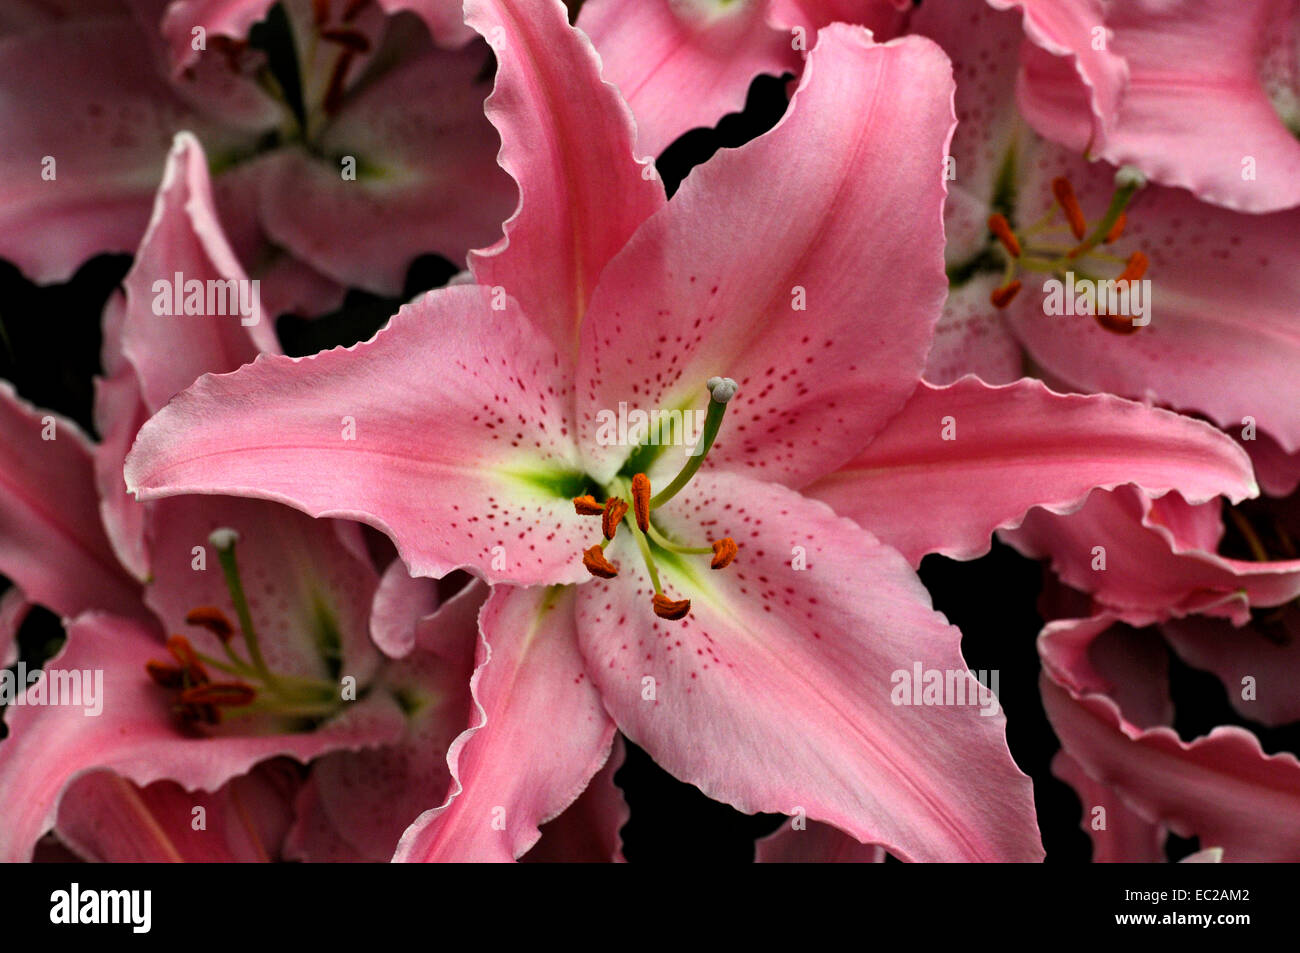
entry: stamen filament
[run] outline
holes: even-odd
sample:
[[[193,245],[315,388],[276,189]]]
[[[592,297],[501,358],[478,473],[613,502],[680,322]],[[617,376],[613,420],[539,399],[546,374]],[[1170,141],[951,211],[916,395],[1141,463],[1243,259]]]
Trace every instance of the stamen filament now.
[[[662,594],[662,587],[646,535],[632,522],[629,526],[638,545],[656,594]]]
[[[653,523],[649,523],[647,530],[647,535],[654,543],[664,549],[683,555],[701,555],[712,554],[714,551],[712,547],[691,547],[674,543],[657,530]]]

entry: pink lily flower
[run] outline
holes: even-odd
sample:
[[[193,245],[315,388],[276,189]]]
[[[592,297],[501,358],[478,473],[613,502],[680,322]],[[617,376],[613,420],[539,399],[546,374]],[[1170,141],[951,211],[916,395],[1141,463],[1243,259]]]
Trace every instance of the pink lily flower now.
[[[0,390],[4,500],[0,525],[0,570],[19,587],[5,599],[6,617],[17,617],[26,598],[49,607],[65,617],[68,639],[38,684],[27,678],[5,717],[10,736],[0,745],[0,859],[25,860],[42,834],[68,819],[74,848],[98,812],[119,810],[118,802],[85,778],[106,770],[152,804],[153,793],[174,806],[179,791],[214,792],[213,810],[230,796],[230,781],[282,754],[305,763],[340,750],[354,752],[368,771],[368,789],[352,791],[348,764],[323,763],[294,801],[294,827],[285,834],[296,856],[315,856],[342,843],[366,859],[388,859],[408,822],[441,798],[447,786],[445,751],[465,722],[476,607],[454,627],[457,599],[431,612],[401,666],[385,662],[368,637],[378,578],[355,523],[315,520],[271,502],[213,497],[184,497],[142,504],[124,494],[122,459],[139,423],[202,373],[232,369],[277,346],[260,314],[159,316],[152,306],[177,273],[200,282],[247,282],[216,221],[206,161],[197,140],[182,133],[173,148],[151,221],[124,290],[106,311],[104,368],[95,415],[105,441],[94,446],[71,422],[28,406],[7,388]],[[54,673],[76,673],[95,693],[82,705],[46,696]],[[11,656],[13,622],[5,621],[0,656]]]
[[[66,281],[81,263],[95,253],[133,251],[139,243],[172,137],[184,129],[201,139],[212,160],[221,219],[240,261],[264,284],[263,297],[272,316],[288,309],[313,315],[336,305],[348,285],[391,296],[400,292],[410,260],[429,252],[460,262],[468,248],[492,240],[512,201],[513,185],[494,163],[497,139],[482,116],[484,45],[466,43],[465,27],[448,16],[451,4],[288,0],[284,5],[296,50],[303,105],[290,101],[261,54],[247,46],[248,29],[267,14],[272,2],[197,3],[184,0],[104,0],[63,8],[24,1],[0,19],[0,123],[8,131],[0,151],[0,252],[38,282]]]
[[[851,521],[814,497],[825,493],[856,504],[909,512],[908,554],[987,547],[990,532],[1036,504],[1070,508],[1093,486],[1138,481],[1155,494],[1178,488],[1196,500],[1255,492],[1245,454],[1208,426],[1110,397],[1062,397],[1033,382],[992,389],[972,377],[949,388],[917,387],[943,296],[940,168],[953,121],[948,63],[933,43],[913,38],[879,46],[858,27],[823,29],[786,118],[771,132],[696,169],[669,204],[650,167],[635,160],[633,121],[614,88],[601,82],[595,50],[554,0],[470,0],[466,21],[495,42],[499,75],[487,109],[502,138],[501,164],[518,181],[522,198],[500,244],[470,257],[474,283],[436,290],[405,307],[369,342],[300,359],[264,355],[234,374],[205,376],[144,425],[125,467],[128,485],[142,499],[182,493],[239,493],[369,523],[389,535],[412,574],[434,576],[465,567],[494,585],[483,609],[472,690],[478,717],[448,752],[455,796],[404,834],[396,859],[517,859],[606,763],[616,727],[675,775],[741,810],[805,814],[906,859],[1039,859],[1029,784],[1007,754],[1000,713],[892,704],[890,674],[915,664],[963,672],[958,633],[933,611],[926,592],[883,528]],[[607,418],[620,404],[643,409],[707,409],[699,451],[611,438]],[[946,418],[1001,439],[940,439]],[[900,412],[924,423],[888,434]],[[355,440],[338,439],[344,416],[356,422]],[[1060,465],[1029,470],[1047,448]]]

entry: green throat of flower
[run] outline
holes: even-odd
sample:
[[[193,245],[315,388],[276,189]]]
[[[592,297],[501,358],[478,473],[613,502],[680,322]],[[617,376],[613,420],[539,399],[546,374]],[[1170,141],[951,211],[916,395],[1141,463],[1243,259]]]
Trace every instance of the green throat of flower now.
[[[239,535],[230,529],[217,529],[208,539],[216,550],[239,624],[234,624],[221,609],[210,605],[194,608],[186,615],[187,624],[206,629],[218,638],[224,652],[224,659],[199,653],[185,636],[174,634],[167,639],[168,661],[150,660],[144,668],[155,683],[174,694],[173,712],[183,724],[196,728],[221,724],[224,710],[235,709],[240,716],[261,714],[314,721],[331,716],[341,705],[339,687],[328,681],[273,673],[266,663],[242,582],[235,553]],[[242,643],[243,655],[238,651],[235,643]],[[221,677],[212,677],[210,670],[221,673]]]
[[[616,577],[620,569],[605,556],[605,549],[614,538],[620,525],[626,523],[636,542],[654,590],[651,607],[656,615],[667,620],[680,620],[690,612],[690,599],[673,600],[664,593],[653,553],[654,547],[678,555],[711,555],[710,567],[715,570],[723,569],[733,561],[739,549],[730,536],[712,541],[709,546],[690,546],[673,540],[655,526],[651,513],[673,498],[689,483],[704,461],[720,429],[727,405],[738,389],[734,379],[714,377],[707,382],[710,399],[703,430],[690,458],[671,483],[657,494],[653,494],[648,477],[640,471],[630,478],[617,476],[603,487],[604,499],[599,501],[591,494],[576,497],[573,501],[577,514],[601,518],[603,540],[582,553],[583,564],[593,576],[606,579]]]

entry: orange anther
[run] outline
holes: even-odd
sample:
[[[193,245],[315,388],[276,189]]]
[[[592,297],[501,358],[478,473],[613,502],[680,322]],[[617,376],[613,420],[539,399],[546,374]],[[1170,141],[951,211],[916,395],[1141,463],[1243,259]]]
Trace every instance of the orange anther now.
[[[636,523],[642,532],[648,532],[651,489],[650,481],[644,473],[638,473],[632,478],[631,489]]]
[[[995,289],[990,296],[991,303],[999,309],[1007,307],[1015,297],[1022,287],[1022,283],[1018,279],[1014,279],[1005,285]]]
[[[166,689],[180,689],[183,684],[183,673],[181,669],[166,662],[152,660],[145,663],[146,671],[155,683]]]
[[[997,212],[988,217],[988,229],[996,236],[1011,257],[1016,258],[1020,257],[1022,250],[1019,242],[1005,217]]]
[[[607,559],[600,545],[595,545],[583,552],[583,564],[593,576],[607,579],[615,577],[618,572],[618,568]]]
[[[1141,251],[1134,251],[1127,261],[1125,267],[1116,280],[1122,282],[1141,279],[1149,266],[1149,257]]]
[[[689,599],[674,601],[660,593],[655,595],[652,600],[653,609],[656,615],[667,620],[673,621],[682,619],[689,613],[691,604]]]
[[[228,642],[233,635],[234,631],[233,625],[228,618],[219,608],[211,606],[202,606],[191,610],[186,616],[186,622],[191,625],[200,626],[207,629],[217,636],[223,642]]]
[[[1080,240],[1084,238],[1087,228],[1087,223],[1070,182],[1065,177],[1058,177],[1052,180],[1052,190],[1055,197],[1065,214],[1074,237]]]
[[[182,669],[192,683],[199,684],[209,681],[208,675],[197,655],[186,638],[175,634],[168,638],[166,645],[168,650],[180,664]]]
[[[712,542],[713,556],[711,563],[711,568],[716,570],[725,568],[733,561],[738,552],[738,546],[730,536]]]
[[[606,501],[602,516],[602,530],[606,539],[613,539],[619,524],[628,510],[628,504],[620,498],[612,497]]]
[[[575,510],[578,515],[601,515],[604,511],[604,506],[596,501],[592,495],[583,495],[573,499]]]

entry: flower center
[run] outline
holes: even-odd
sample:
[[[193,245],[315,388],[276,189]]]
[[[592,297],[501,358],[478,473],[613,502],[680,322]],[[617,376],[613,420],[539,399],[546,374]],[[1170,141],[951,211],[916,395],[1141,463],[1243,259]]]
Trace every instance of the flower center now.
[[[327,681],[273,673],[265,661],[240,576],[235,551],[238,534],[232,529],[217,529],[208,539],[216,550],[239,624],[235,626],[221,609],[211,606],[196,607],[187,614],[186,623],[207,630],[219,640],[226,658],[220,659],[198,652],[186,637],[175,633],[166,640],[170,661],[150,660],[145,667],[153,682],[175,694],[173,711],[181,722],[191,728],[220,725],[224,709],[238,709],[240,715],[267,714],[299,719],[317,720],[329,716],[339,707],[338,687]],[[228,677],[215,679],[208,673],[211,668]],[[235,642],[243,643],[243,656],[236,650]]]
[[[735,380],[714,377],[707,382],[710,400],[703,431],[688,461],[670,484],[657,494],[652,494],[650,481],[644,473],[637,473],[629,480],[618,476],[606,486],[603,503],[591,495],[579,496],[573,500],[577,514],[601,517],[603,540],[582,553],[583,564],[594,577],[609,579],[618,575],[618,567],[606,557],[604,550],[614,538],[620,524],[626,521],[637,543],[653,587],[652,608],[656,615],[667,620],[680,620],[690,612],[690,599],[674,600],[665,595],[651,549],[651,543],[669,552],[686,555],[712,555],[711,568],[719,571],[729,565],[738,554],[738,546],[731,537],[714,540],[708,547],[686,545],[671,539],[655,526],[651,513],[669,501],[688,484],[703,463],[719,431],[729,401],[737,391]]]
[[[1007,307],[1022,288],[1020,275],[1026,272],[1048,273],[1061,278],[1068,272],[1095,284],[1105,279],[1097,269],[1120,269],[1111,279],[1122,289],[1143,278],[1149,263],[1147,255],[1139,250],[1125,258],[1102,249],[1121,239],[1126,223],[1126,209],[1135,193],[1146,184],[1142,174],[1131,167],[1123,167],[1116,172],[1115,187],[1109,205],[1099,221],[1091,228],[1069,180],[1061,176],[1052,181],[1053,203],[1040,220],[1020,230],[1015,230],[1004,215],[995,212],[988,219],[989,230],[1001,246],[1005,261],[1002,283],[991,292],[990,301],[999,309]],[[1141,325],[1134,323],[1131,316],[1108,312],[1099,299],[1094,315],[1099,324],[1108,331],[1121,334],[1135,333]]]

